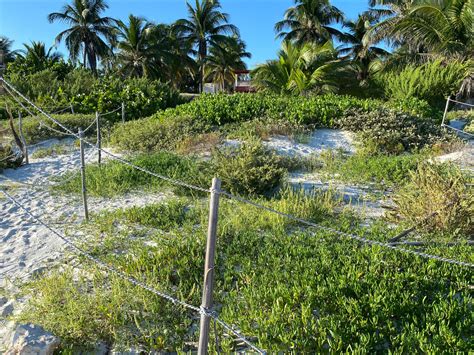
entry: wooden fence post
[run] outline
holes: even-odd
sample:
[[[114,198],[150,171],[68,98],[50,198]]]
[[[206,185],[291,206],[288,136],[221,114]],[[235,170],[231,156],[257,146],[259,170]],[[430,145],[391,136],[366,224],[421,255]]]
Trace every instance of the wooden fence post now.
[[[450,96],[448,96],[444,112],[441,125],[443,128],[445,120],[448,112],[449,104],[450,100]]]
[[[100,116],[99,112],[96,111],[96,121],[97,139],[98,157],[98,164],[101,164],[101,137]]]
[[[211,310],[213,302],[213,297],[212,297],[214,281],[214,264],[217,226],[218,220],[218,213],[221,182],[217,177],[212,180],[212,186],[210,200],[210,204],[207,239],[204,274],[204,278],[202,298],[202,308],[207,311]],[[208,349],[210,322],[211,320],[209,316],[205,314],[201,314],[200,321],[200,330],[198,350],[199,355],[207,355]]]
[[[29,164],[29,158],[28,149],[25,137],[24,137],[22,121],[22,114],[20,110],[18,111],[19,123],[19,130],[20,138],[23,144],[23,152],[25,159],[25,163],[28,164]]]
[[[123,101],[122,103],[122,112],[121,110],[122,116],[122,123],[125,123],[125,105]]]
[[[84,148],[84,144],[82,139],[84,135],[82,130],[80,127],[78,132],[80,139],[80,156],[81,172],[82,194],[83,199],[84,213],[86,221],[90,220],[89,219],[88,209],[87,198],[86,177],[85,165]]]

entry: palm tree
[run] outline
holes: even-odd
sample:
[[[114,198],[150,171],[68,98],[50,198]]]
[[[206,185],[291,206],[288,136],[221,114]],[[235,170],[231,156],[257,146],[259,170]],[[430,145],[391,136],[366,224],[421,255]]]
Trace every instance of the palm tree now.
[[[72,0],[72,3],[64,5],[61,12],[55,12],[48,15],[49,22],[60,21],[67,23],[71,26],[57,35],[56,42],[59,43],[64,39],[67,47],[70,53],[70,58],[76,62],[82,51],[83,65],[90,68],[96,73],[98,59],[110,52],[110,49],[107,43],[113,41],[115,32],[113,26],[116,21],[109,17],[101,17],[101,13],[106,10],[108,6],[105,0]]]
[[[428,52],[432,52],[447,56],[453,56],[465,58],[470,57],[474,54],[474,0],[431,0],[415,3],[393,28],[391,32],[402,38],[414,48],[423,48]]]
[[[350,31],[344,33],[340,38],[347,46],[339,50],[339,53],[345,55],[347,59],[351,60],[355,67],[358,81],[364,84],[368,78],[371,71],[375,66],[373,65],[375,61],[389,55],[389,52],[380,47],[377,47],[375,42],[368,35],[369,32],[378,19],[378,16],[369,11],[359,15],[356,21],[345,21],[343,26]]]
[[[60,53],[53,51],[55,49],[51,46],[47,51],[46,48],[45,43],[41,42],[32,41],[31,44],[24,44],[25,49],[21,51],[23,59],[27,62],[30,67],[34,68],[34,71],[40,71],[44,69],[51,64],[58,63],[62,57]]]
[[[291,94],[305,94],[309,92],[322,93],[333,92],[337,91],[337,73],[342,64],[337,57],[337,51],[330,40],[322,45],[307,43],[303,45],[296,44],[289,41],[284,41],[282,47],[278,54],[279,58],[258,66],[252,73],[252,82],[259,89],[276,93]]]
[[[153,28],[153,24],[148,22],[143,18],[130,15],[128,25],[121,21],[117,21],[118,37],[118,46],[119,52],[117,56],[118,61],[121,65],[120,70],[125,76],[138,77],[148,77],[153,76],[156,68],[154,64],[155,54],[154,48],[150,40]]]
[[[187,2],[188,14],[188,19],[180,19],[174,25],[176,30],[183,35],[183,40],[189,41],[197,47],[197,56],[199,68],[199,89],[202,93],[203,86],[205,62],[208,54],[208,46],[219,46],[229,38],[225,35],[230,33],[238,36],[239,32],[236,26],[229,24],[229,15],[220,11],[221,7],[219,0],[195,0],[195,8]]]
[[[250,58],[251,54],[247,52],[245,43],[239,38],[232,37],[225,43],[221,46],[214,46],[210,48],[209,55],[206,64],[206,78],[211,80],[219,85],[219,89],[223,91],[234,83],[235,79],[235,71],[240,70],[245,70],[247,67],[242,58]]]
[[[474,45],[474,0],[371,0],[370,5],[384,5],[388,7],[388,17],[372,28],[369,35],[375,40],[386,39],[397,45],[402,47],[400,52],[410,57],[419,58],[419,54],[426,56],[452,56],[460,58],[472,57]]]
[[[0,64],[5,64],[9,62],[12,62],[18,54],[19,52],[15,50],[14,52],[12,49],[13,41],[8,38],[4,36],[0,36]]]
[[[296,41],[299,45],[306,42],[322,44],[332,39],[333,36],[337,37],[341,36],[341,32],[330,26],[333,22],[340,23],[344,20],[344,14],[337,8],[331,5],[329,0],[295,0],[295,5],[286,10],[283,20],[275,24],[275,30],[277,33],[277,37],[282,38],[287,41]]]

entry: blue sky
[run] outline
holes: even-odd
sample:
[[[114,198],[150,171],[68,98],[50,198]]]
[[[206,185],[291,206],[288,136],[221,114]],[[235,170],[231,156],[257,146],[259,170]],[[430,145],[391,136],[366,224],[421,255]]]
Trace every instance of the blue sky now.
[[[247,61],[250,67],[274,57],[280,45],[280,41],[276,40],[273,27],[276,22],[282,19],[284,11],[293,4],[293,0],[221,0],[224,12],[229,13],[231,22],[239,27],[241,35],[253,57]],[[50,12],[59,11],[65,2],[64,0],[0,0],[0,34],[13,39],[15,48],[22,48],[22,44],[33,40],[45,42],[48,46],[52,46],[56,35],[65,28],[65,24],[58,23],[50,24],[47,20],[47,16]],[[109,0],[109,9],[105,15],[116,18],[125,19],[130,13],[141,16],[155,22],[169,23],[186,16],[185,0]],[[348,18],[356,18],[358,14],[367,8],[367,0],[333,0],[332,4],[343,10]],[[58,51],[67,56],[67,50],[61,45]]]

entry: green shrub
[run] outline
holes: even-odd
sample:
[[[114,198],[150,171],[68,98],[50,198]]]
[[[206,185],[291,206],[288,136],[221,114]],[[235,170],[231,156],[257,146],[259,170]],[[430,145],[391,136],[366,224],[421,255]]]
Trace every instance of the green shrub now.
[[[265,148],[261,143],[255,142],[243,143],[238,149],[232,148],[224,148],[220,150],[216,150],[213,156],[212,164],[216,173],[222,180],[224,188],[233,193],[246,195],[261,194],[267,194],[272,192],[280,185],[285,174],[285,170],[283,166],[283,160],[272,151]]]
[[[182,102],[178,92],[172,88],[167,84],[142,78],[140,79],[126,79],[111,77],[105,77],[100,80],[95,82],[89,94],[79,94],[68,96],[67,90],[63,90],[66,98],[79,112],[88,113],[96,111],[103,113],[111,112],[121,106],[122,102],[126,105],[126,120],[142,118],[149,116],[159,110],[163,110],[169,107],[173,107]],[[118,121],[122,118],[120,110],[115,114],[110,115],[110,119]]]
[[[410,151],[420,149],[444,138],[442,129],[433,120],[400,113],[392,110],[382,109],[369,112],[359,111],[353,111],[337,121],[337,126],[359,133],[359,140],[362,142],[364,151],[369,154],[378,154],[382,153],[397,154],[406,151]]]
[[[113,130],[110,137],[110,143],[122,150],[129,151],[133,151],[148,152],[162,150],[162,149],[169,150],[175,149],[177,145],[187,137],[200,133],[205,132],[209,129],[204,122],[186,117],[177,117],[166,120],[162,119],[158,121],[154,119],[144,119],[116,125]]]
[[[455,61],[447,63],[439,60],[421,65],[410,65],[406,67],[400,72],[394,71],[380,75],[380,81],[384,89],[387,98],[405,100],[414,97],[424,100],[434,107],[443,108],[447,97],[456,93],[459,89],[462,81],[469,73],[472,63],[468,62],[457,62]]]
[[[4,169],[11,168],[15,168],[19,166],[20,166],[23,161],[23,157],[18,157],[15,155],[13,155],[14,152],[10,144],[0,144],[0,172]]]
[[[64,138],[65,136],[57,132],[51,130],[41,123],[42,121],[55,130],[64,131],[60,126],[49,119],[41,115],[41,120],[35,117],[26,117],[23,121],[23,130],[25,138],[28,144],[30,144],[53,138]],[[90,126],[95,119],[95,115],[77,114],[62,114],[60,115],[52,115],[53,118],[75,133],[77,133],[79,128],[85,129]],[[95,133],[95,124],[86,134],[91,134]],[[103,122],[103,128],[107,129],[106,122]]]
[[[349,96],[342,96],[330,94],[326,95],[309,97],[297,96],[283,96],[264,94],[236,94],[232,95],[219,94],[215,95],[203,95],[189,103],[181,105],[173,109],[169,109],[163,112],[157,112],[153,117],[159,119],[167,119],[184,116],[200,120],[212,125],[223,125],[229,123],[239,123],[260,118],[269,120],[286,121],[296,124],[312,124],[317,126],[332,127],[335,120],[339,119],[346,115],[349,110],[357,109],[368,112],[387,106],[414,114],[428,117],[432,115],[433,110],[423,102],[410,99],[405,103],[400,100],[388,103],[371,99],[360,99]]]
[[[474,195],[472,191],[472,186],[467,185],[473,181],[468,178],[458,169],[448,165],[438,165],[425,163],[420,164],[418,168],[410,173],[410,181],[400,189],[393,199],[397,207],[395,214],[390,215],[394,220],[403,219],[411,225],[419,224],[418,228],[427,232],[447,233],[453,236],[461,236],[471,238],[474,234]]]
[[[25,76],[15,74],[9,79],[16,88],[48,112],[55,112],[73,104],[75,113],[91,114],[97,111],[101,113],[107,113],[115,110],[125,103],[126,119],[131,120],[150,116],[159,110],[163,110],[169,107],[173,107],[185,101],[180,97],[178,92],[170,86],[159,81],[142,78],[135,78],[125,79],[109,75],[101,78],[94,77],[89,70],[81,69],[76,69],[68,73],[64,77],[58,76],[57,72],[52,69],[47,69],[36,73]],[[121,109],[117,112],[108,116],[109,121],[121,121]],[[9,100],[15,111],[21,108],[13,100]],[[27,112],[22,112],[25,117]]]

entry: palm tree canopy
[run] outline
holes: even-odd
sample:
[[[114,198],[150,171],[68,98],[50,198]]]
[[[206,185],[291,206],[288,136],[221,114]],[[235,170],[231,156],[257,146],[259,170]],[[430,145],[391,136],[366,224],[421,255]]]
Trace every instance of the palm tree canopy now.
[[[337,51],[330,40],[323,45],[319,45],[308,43],[303,45],[299,45],[289,41],[284,41],[282,47],[278,54],[279,59],[270,61],[257,67],[252,74],[252,81],[257,88],[277,93],[281,93],[304,94],[310,91],[321,93],[337,91],[337,71],[343,63],[337,59]]]
[[[295,40],[300,44],[307,42],[322,44],[332,39],[332,36],[339,37],[342,33],[329,25],[335,22],[340,24],[344,18],[342,11],[330,4],[329,0],[295,0],[295,6],[291,7],[285,12],[284,19],[275,25],[275,30],[278,34],[276,35],[284,40],[291,41]]]
[[[220,46],[214,46],[210,48],[210,53],[206,62],[206,78],[211,80],[219,85],[222,90],[223,90],[227,87],[231,86],[235,79],[235,71],[241,70],[245,70],[247,67],[242,58],[250,58],[251,54],[247,52],[245,43],[240,39],[236,37],[230,37],[229,40],[224,43]]]
[[[153,64],[154,56],[154,49],[150,39],[153,28],[153,24],[148,22],[143,18],[130,15],[128,25],[121,21],[117,21],[117,28],[118,46],[119,52],[117,57],[121,66],[120,70],[127,76],[140,77],[144,76],[147,77],[151,75],[155,68]]]
[[[385,39],[399,46],[404,47],[403,51],[414,55],[421,53],[429,53],[435,56],[440,55],[444,56],[467,57],[472,56],[474,45],[474,0],[372,0],[370,5],[386,5],[390,11],[390,15],[372,28],[369,35],[376,40]]]
[[[3,56],[3,63],[7,63],[13,61],[15,58],[19,53],[19,51],[15,50],[14,52],[12,49],[13,41],[8,38],[4,36],[0,36],[0,52]]]
[[[29,44],[24,44],[25,49],[20,51],[26,61],[37,67],[39,67],[48,62],[53,63],[57,62],[62,58],[61,54],[55,51],[53,47],[51,47],[47,50],[44,42],[37,41],[33,41]]]
[[[70,27],[57,35],[56,42],[61,42],[64,38],[67,47],[70,53],[70,58],[76,62],[82,51],[84,66],[89,65],[89,67],[95,71],[97,67],[97,60],[101,57],[106,55],[110,50],[107,42],[113,41],[115,33],[113,26],[116,21],[109,17],[101,17],[101,13],[106,10],[108,6],[105,0],[72,0],[72,4],[67,4],[63,7],[61,12],[55,12],[48,15],[49,22],[59,21],[67,23]]]
[[[174,25],[175,30],[181,34],[183,40],[188,42],[196,46],[198,62],[200,69],[200,90],[202,91],[204,76],[204,67],[208,52],[208,46],[218,46],[227,41],[229,37],[226,35],[231,34],[239,37],[239,31],[237,27],[229,23],[229,15],[220,11],[221,7],[219,0],[196,0],[194,8],[187,1],[188,18],[178,20]]]
[[[369,76],[372,68],[379,68],[381,67],[372,65],[374,61],[381,59],[389,55],[389,52],[382,48],[377,46],[373,39],[368,34],[378,19],[378,15],[370,11],[363,12],[365,13],[360,14],[356,21],[345,21],[343,26],[349,30],[343,34],[340,39],[346,46],[340,49],[338,53],[345,55],[345,59],[350,59],[357,74],[356,74],[359,81],[365,81]]]

